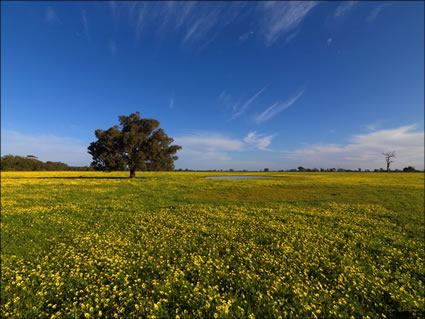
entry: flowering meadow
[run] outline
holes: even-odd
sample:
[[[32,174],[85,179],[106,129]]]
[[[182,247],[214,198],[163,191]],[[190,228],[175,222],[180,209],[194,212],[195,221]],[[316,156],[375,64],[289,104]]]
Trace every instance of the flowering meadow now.
[[[94,172],[1,172],[1,317],[6,318],[422,318],[425,314],[424,173],[262,173],[138,172],[136,178],[128,179],[128,172],[105,173]],[[262,175],[270,178],[234,180],[204,178],[213,175]]]

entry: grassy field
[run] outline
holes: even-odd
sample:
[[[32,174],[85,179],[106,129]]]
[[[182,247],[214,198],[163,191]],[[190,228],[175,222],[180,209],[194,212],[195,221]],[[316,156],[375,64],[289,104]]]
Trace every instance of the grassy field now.
[[[128,172],[109,173],[87,172],[11,172],[1,174],[1,305],[2,317],[21,318],[134,318],[412,318],[424,316],[424,248],[424,174],[343,173],[138,173],[135,179],[128,179]],[[263,175],[271,178],[252,180],[211,180],[203,177],[217,175]]]

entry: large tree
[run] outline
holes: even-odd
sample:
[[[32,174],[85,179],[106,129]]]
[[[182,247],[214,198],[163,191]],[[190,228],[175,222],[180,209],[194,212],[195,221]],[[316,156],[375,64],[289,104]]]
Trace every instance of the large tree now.
[[[106,171],[123,170],[129,169],[131,178],[135,177],[136,170],[149,171],[156,171],[161,170],[166,171],[174,169],[174,160],[179,159],[175,154],[182,146],[170,145],[174,140],[168,136],[159,126],[160,124],[158,120],[140,118],[140,113],[136,112],[127,116],[119,116],[120,126],[116,125],[104,131],[99,129],[95,131],[97,141],[90,144],[87,151],[92,155],[93,159],[91,166],[98,170]]]

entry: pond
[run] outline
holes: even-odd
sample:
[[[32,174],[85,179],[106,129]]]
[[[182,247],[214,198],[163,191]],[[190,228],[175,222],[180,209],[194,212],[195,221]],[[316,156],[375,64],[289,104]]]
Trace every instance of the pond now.
[[[207,176],[206,179],[256,179],[267,178],[271,178],[267,176]]]

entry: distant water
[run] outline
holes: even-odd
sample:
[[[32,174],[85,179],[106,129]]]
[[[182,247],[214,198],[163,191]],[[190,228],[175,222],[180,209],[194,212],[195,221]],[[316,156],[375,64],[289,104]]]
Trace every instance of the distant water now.
[[[207,176],[206,179],[255,179],[268,178],[270,177],[264,176]]]

